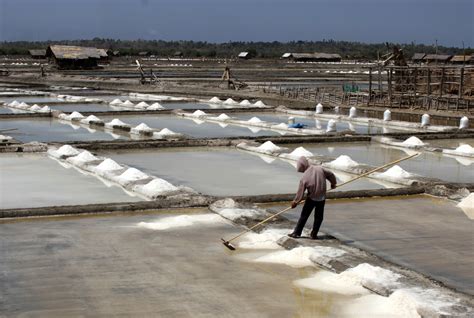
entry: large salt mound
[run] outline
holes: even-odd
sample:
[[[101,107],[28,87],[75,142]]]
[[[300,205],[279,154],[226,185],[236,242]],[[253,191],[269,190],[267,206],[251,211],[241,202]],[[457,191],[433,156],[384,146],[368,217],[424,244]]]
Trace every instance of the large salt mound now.
[[[259,150],[270,152],[276,152],[281,150],[281,148],[270,141],[267,141],[258,147]]]
[[[165,108],[161,105],[162,104],[157,103],[154,103],[145,109],[150,110],[160,110]]]
[[[345,155],[341,155],[336,159],[330,162],[329,165],[333,167],[348,168],[350,168],[355,167],[359,165],[356,161],[352,160],[349,156]]]
[[[16,100],[13,101],[8,104],[8,106],[15,107],[19,106],[20,104],[21,103]]]
[[[136,108],[142,108],[144,109],[150,106],[150,105],[143,101],[135,105]]]
[[[0,134],[0,140],[9,140],[14,139],[10,136],[7,136],[3,135]]]
[[[262,120],[261,120],[257,117],[253,117],[247,121],[248,123],[257,124],[262,122]]]
[[[298,147],[289,154],[293,157],[298,157],[298,158],[303,156],[305,157],[309,157],[313,156],[313,153],[312,153],[304,148],[305,147]]]
[[[225,102],[224,100],[224,104],[229,105],[234,105],[238,103],[231,98],[228,98]]]
[[[121,104],[124,106],[127,106],[131,107],[136,106],[129,100],[127,100]]]
[[[382,286],[387,288],[394,287],[398,285],[398,281],[402,276],[389,270],[377,266],[373,266],[367,263],[363,263],[353,268],[348,269],[341,273],[339,275],[341,279],[352,281],[357,284],[364,285],[375,285]]]
[[[101,172],[108,171],[119,170],[123,168],[122,166],[117,163],[113,160],[109,158],[107,158],[94,169]]]
[[[471,146],[467,144],[463,144],[456,148],[455,151],[461,153],[465,154],[474,155],[474,147]]]
[[[461,208],[464,212],[470,219],[474,219],[474,193],[470,193],[467,197],[462,200],[457,206],[457,207]]]
[[[152,131],[152,128],[151,128],[147,125],[144,123],[142,123],[133,128],[132,129],[131,131],[134,132],[147,132]]]
[[[250,101],[246,99],[244,100],[242,100],[239,104],[242,106],[250,106],[252,105]]]
[[[123,122],[119,119],[116,118],[114,119],[105,125],[108,126],[129,126],[129,125]]]
[[[168,136],[172,136],[179,135],[179,134],[174,132],[167,128],[165,128],[158,132],[154,132],[153,135],[153,137],[158,138],[162,138]]]
[[[222,224],[223,221],[222,218],[215,214],[211,213],[210,214],[192,215],[181,215],[177,216],[165,217],[161,218],[154,222],[141,222],[136,225],[139,227],[145,228],[153,230],[165,230],[183,227],[187,227],[195,225],[205,225]]]
[[[29,108],[30,106],[30,105],[24,102],[21,102],[18,106],[18,107],[23,108]]]
[[[79,155],[65,159],[69,162],[76,165],[80,165],[95,161],[99,160],[99,158],[98,158],[86,150],[83,150]]]
[[[56,153],[61,156],[74,156],[79,154],[79,151],[75,148],[69,145],[63,145],[63,146],[56,150]]]
[[[86,118],[81,120],[82,123],[101,122],[103,121],[97,117],[93,115],[90,115]]]
[[[266,106],[263,102],[259,100],[259,102],[258,100],[255,104],[254,102],[254,106],[258,107],[262,107]]]
[[[153,198],[161,195],[165,195],[174,192],[178,190],[178,188],[173,185],[165,180],[158,178],[156,178],[151,181],[145,185],[138,185],[133,188],[133,190],[146,196],[150,198]]]
[[[198,117],[205,116],[207,115],[204,111],[198,110],[197,110],[191,114],[193,115],[191,116]]]
[[[48,106],[46,105],[42,107],[40,111],[41,112],[48,113],[46,112],[51,112],[51,108]]]
[[[230,117],[224,113],[222,114],[221,114],[217,117],[215,118],[219,120],[224,120],[222,121],[230,119]]]
[[[113,180],[122,185],[126,185],[132,182],[143,180],[144,180],[150,177],[149,176],[141,171],[135,168],[128,168],[127,170],[120,175],[114,178],[113,179]]]
[[[214,97],[210,99],[209,102],[212,103],[220,103],[222,102],[218,97]]]
[[[37,111],[35,112],[41,111],[41,107],[36,104],[32,106],[28,109],[31,111]]]
[[[410,146],[415,147],[424,146],[425,144],[418,138],[414,136],[410,137],[401,143],[405,146]]]
[[[399,179],[408,178],[412,177],[412,174],[406,171],[399,166],[397,164],[386,171],[380,174],[380,176],[385,177]]]
[[[67,116],[66,117],[65,119],[70,120],[79,120],[84,118],[84,116],[80,113],[76,111],[74,111],[74,112]]]
[[[121,105],[124,103],[119,99],[115,99],[108,104],[112,105]]]

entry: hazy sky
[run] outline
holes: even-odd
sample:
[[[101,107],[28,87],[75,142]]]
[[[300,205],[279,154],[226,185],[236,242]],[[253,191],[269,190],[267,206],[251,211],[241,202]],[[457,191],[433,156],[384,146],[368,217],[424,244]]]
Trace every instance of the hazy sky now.
[[[368,42],[411,42],[431,44],[437,39],[440,45],[455,46],[474,46],[474,0],[250,0],[0,0],[0,41],[81,39],[97,37],[129,39],[198,40],[213,42],[242,41],[267,41],[316,40],[329,39]]]

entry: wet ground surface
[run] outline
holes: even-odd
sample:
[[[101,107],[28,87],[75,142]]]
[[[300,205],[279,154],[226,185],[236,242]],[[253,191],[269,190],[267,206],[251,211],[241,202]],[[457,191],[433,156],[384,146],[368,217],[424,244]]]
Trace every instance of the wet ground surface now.
[[[447,139],[429,140],[425,140],[424,142],[433,147],[450,148],[454,148],[454,149],[463,144],[467,144],[472,146],[473,148],[474,146],[474,138],[461,138],[459,139]]]
[[[474,160],[467,158],[444,155],[440,153],[428,152],[423,152],[417,157],[400,163],[398,165],[408,172],[431,178],[437,178],[445,181],[466,183],[473,182],[474,178],[474,170],[473,168]],[[352,142],[350,143],[330,143],[312,144],[302,145],[308,150],[315,154],[337,157],[341,155],[347,155],[357,162],[364,164],[369,164],[375,166],[380,166],[387,163],[415,153],[416,151],[405,148],[398,148],[380,144],[378,143]]]
[[[176,149],[102,152],[116,161],[135,167],[147,173],[161,177],[175,185],[185,185],[205,194],[214,195],[247,195],[270,194],[291,193],[296,192],[301,174],[297,173],[295,167],[290,163],[267,156],[260,156],[230,148],[215,148],[211,150],[204,148],[174,148]],[[377,189],[384,188],[384,185],[376,183],[370,179],[363,179],[345,186],[340,190],[371,189]],[[337,173],[339,183],[355,176]]]
[[[233,256],[220,242],[220,237],[237,234],[240,229],[220,219],[216,221],[195,226],[157,230],[136,226],[141,222],[154,222],[183,213],[187,215],[210,213],[206,210],[190,211],[179,210],[145,214],[84,217],[65,217],[0,222],[0,230],[3,235],[0,251],[2,298],[0,302],[0,313],[7,316],[62,317],[71,316],[212,317],[358,317],[357,306],[348,314],[349,305],[358,297],[311,290],[293,285],[293,280],[307,277],[316,272],[315,268],[303,268],[297,269],[282,265],[244,262]],[[362,312],[371,311],[366,305]]]
[[[358,199],[330,200],[326,202],[325,217],[321,230],[334,236],[347,244],[352,245],[373,253],[395,263],[424,274],[457,289],[474,295],[474,278],[471,273],[474,266],[474,220],[469,219],[460,208],[456,207],[454,202],[427,196],[411,196],[406,197]],[[301,206],[285,215],[292,220],[297,220],[301,210]],[[277,211],[286,206],[273,206],[272,210]],[[312,227],[312,215],[308,222],[307,227]]]
[[[143,199],[130,196],[120,188],[116,186],[109,187],[93,176],[83,174],[73,168],[66,168],[56,161],[50,158],[45,154],[9,154],[5,153],[0,155],[0,205],[2,209],[17,208],[24,208],[67,205],[77,205],[99,203],[144,201]]]
[[[327,126],[328,120],[325,120],[307,117],[290,115],[279,114],[251,113],[253,114],[247,113],[249,114],[233,114],[230,116],[245,120],[247,120],[253,117],[257,117],[264,121],[272,122],[277,123],[288,123],[289,117],[294,117],[296,123],[301,123],[305,125],[309,128],[313,128],[326,130]],[[336,122],[337,131],[351,130],[359,134],[380,134],[403,131],[397,129],[375,126],[371,126],[341,121]]]
[[[33,119],[0,119],[0,129],[19,129],[13,132],[9,132],[10,136],[20,141],[25,142],[37,141],[44,142],[50,142],[55,141],[59,142],[66,141],[80,141],[103,140],[129,139],[129,137],[99,130],[92,129],[87,126],[82,126],[76,123],[64,121],[60,121],[50,118],[35,118]]]
[[[265,130],[255,127],[248,127],[250,128],[222,124],[207,122],[197,119],[192,120],[187,118],[178,117],[174,115],[121,115],[122,116],[115,116],[126,123],[135,126],[141,123],[146,123],[150,128],[159,129],[168,128],[175,132],[198,138],[221,137],[254,136],[281,136],[277,131]],[[101,118],[107,122],[116,117],[109,116],[102,116]]]

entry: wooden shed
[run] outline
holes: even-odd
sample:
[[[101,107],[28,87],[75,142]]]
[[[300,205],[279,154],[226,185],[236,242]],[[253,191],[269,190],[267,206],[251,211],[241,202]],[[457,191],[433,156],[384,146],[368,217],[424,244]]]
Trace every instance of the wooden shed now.
[[[53,63],[60,69],[86,69],[97,68],[99,61],[107,56],[105,50],[92,47],[67,46],[65,45],[50,45],[46,51],[46,55],[50,60]]]
[[[36,59],[45,59],[46,57],[46,49],[31,49],[30,51],[29,49],[29,53],[31,57],[31,58]]]

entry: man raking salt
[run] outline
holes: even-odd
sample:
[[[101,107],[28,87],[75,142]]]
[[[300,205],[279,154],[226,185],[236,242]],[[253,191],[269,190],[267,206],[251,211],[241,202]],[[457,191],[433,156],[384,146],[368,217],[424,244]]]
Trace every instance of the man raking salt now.
[[[326,195],[326,180],[329,180],[332,189],[335,189],[337,183],[335,175],[330,171],[321,166],[311,165],[305,157],[300,157],[297,162],[297,171],[303,173],[296,195],[292,203],[291,208],[295,208],[303,199],[305,191],[307,191],[307,197],[301,212],[301,214],[293,233],[287,235],[295,239],[300,237],[308,218],[315,209],[313,228],[311,235],[311,239],[318,239],[317,235],[323,220]]]

